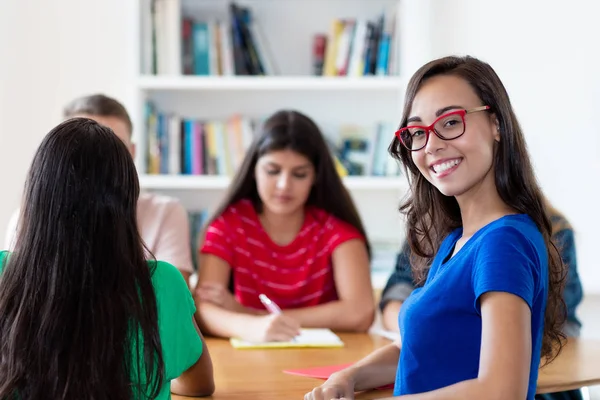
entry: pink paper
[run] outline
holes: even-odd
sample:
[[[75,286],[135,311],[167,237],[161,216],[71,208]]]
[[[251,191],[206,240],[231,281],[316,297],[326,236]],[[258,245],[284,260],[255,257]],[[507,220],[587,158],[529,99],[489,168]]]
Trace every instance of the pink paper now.
[[[332,374],[353,365],[353,363],[346,364],[334,365],[327,366],[315,367],[299,369],[285,370],[282,372],[292,375],[301,376],[320,379],[326,380]],[[392,384],[376,388],[376,390],[380,390],[393,389],[394,385]]]

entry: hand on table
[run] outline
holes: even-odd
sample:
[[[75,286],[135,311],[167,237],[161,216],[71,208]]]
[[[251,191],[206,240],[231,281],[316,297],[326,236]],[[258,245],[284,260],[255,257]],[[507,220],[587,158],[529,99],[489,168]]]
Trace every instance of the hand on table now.
[[[248,327],[248,333],[243,339],[256,342],[281,341],[290,341],[296,336],[300,334],[300,324],[294,319],[283,314],[269,314],[262,316],[256,316],[252,325]]]
[[[304,396],[304,400],[354,400],[354,380],[349,374],[344,371],[333,373],[324,384],[315,388]]]

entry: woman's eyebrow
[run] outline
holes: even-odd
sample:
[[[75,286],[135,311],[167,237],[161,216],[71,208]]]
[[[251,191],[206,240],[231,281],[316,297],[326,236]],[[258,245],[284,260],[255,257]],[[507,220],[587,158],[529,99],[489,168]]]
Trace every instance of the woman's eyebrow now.
[[[437,118],[446,112],[453,109],[464,109],[464,107],[456,105],[450,105],[437,110],[435,114]],[[414,116],[407,119],[407,123],[412,122],[418,121],[422,121],[420,117],[418,116]]]

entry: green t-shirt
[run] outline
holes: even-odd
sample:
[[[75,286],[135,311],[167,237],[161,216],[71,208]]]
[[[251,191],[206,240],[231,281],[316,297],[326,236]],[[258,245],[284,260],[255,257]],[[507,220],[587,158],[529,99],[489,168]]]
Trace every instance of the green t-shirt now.
[[[153,284],[157,301],[159,330],[165,367],[165,374],[166,382],[161,389],[160,394],[156,399],[161,400],[170,399],[170,381],[178,376],[197,362],[202,352],[202,342],[193,324],[192,319],[196,308],[190,292],[180,272],[171,264],[157,260],[155,269],[151,279]],[[0,254],[0,274],[2,271],[5,260],[9,253],[3,250]],[[149,264],[154,262],[149,260]]]

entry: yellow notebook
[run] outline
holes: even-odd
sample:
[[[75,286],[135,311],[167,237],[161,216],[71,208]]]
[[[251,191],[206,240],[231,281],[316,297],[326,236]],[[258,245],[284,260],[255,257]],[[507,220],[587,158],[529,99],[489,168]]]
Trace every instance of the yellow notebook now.
[[[329,329],[302,329],[300,335],[296,336],[292,341],[286,342],[259,342],[261,343],[250,342],[235,338],[231,338],[230,342],[233,347],[239,349],[257,349],[280,348],[304,348],[327,347],[342,347],[345,345],[338,336]]]

